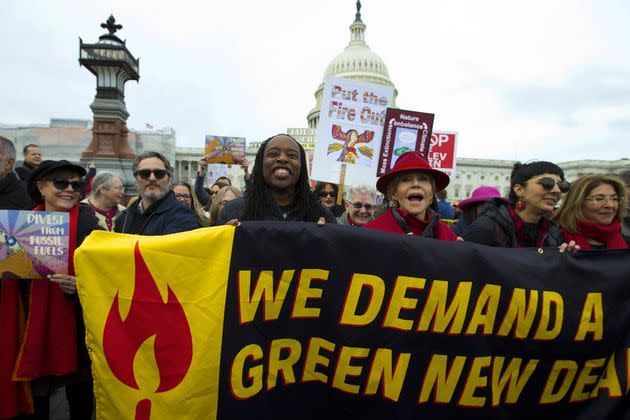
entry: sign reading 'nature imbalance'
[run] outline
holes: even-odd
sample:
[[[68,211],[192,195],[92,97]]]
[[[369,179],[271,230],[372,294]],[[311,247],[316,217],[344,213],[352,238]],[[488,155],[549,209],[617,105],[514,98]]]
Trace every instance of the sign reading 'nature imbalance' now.
[[[498,249],[466,243],[452,243],[340,226],[277,222],[249,223],[233,227],[211,228],[162,237],[143,237],[95,232],[76,253],[78,288],[83,307],[94,374],[99,419],[223,418],[313,418],[477,418],[622,418],[626,415],[630,365],[629,250],[593,251],[569,255],[553,249]]]

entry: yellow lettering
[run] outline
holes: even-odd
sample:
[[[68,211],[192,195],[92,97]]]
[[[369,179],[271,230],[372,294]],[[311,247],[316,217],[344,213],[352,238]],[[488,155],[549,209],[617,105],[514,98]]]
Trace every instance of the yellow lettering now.
[[[245,361],[249,359],[254,362],[261,360],[263,357],[263,352],[261,347],[255,344],[251,344],[244,347],[236,356],[233,362],[231,372],[231,389],[234,396],[239,399],[247,399],[253,397],[261,391],[263,386],[263,366],[260,364],[254,366],[249,369],[247,375],[250,384],[246,385],[243,381],[243,373],[245,365]]]
[[[610,358],[606,366],[606,369],[603,376],[600,377],[590,395],[590,398],[596,398],[602,389],[608,389],[608,396],[612,398],[622,396],[621,388],[616,369],[615,358],[614,352]]]
[[[426,371],[418,401],[418,403],[427,403],[432,392],[435,388],[435,393],[434,402],[439,403],[450,403],[456,386],[458,382],[465,364],[466,356],[456,356],[449,369],[448,366],[448,356],[436,354],[432,356]]]
[[[381,383],[383,384],[382,391],[384,397],[392,401],[397,402],[402,388],[409,363],[411,355],[410,353],[401,353],[398,357],[395,366],[392,368],[392,361],[393,357],[391,349],[380,348],[376,350],[368,376],[368,383],[365,391],[365,395],[375,395]]]
[[[535,334],[533,338],[535,340],[544,340],[546,341],[554,339],[559,335],[562,327],[564,310],[563,299],[559,293],[550,291],[543,291],[542,298],[542,310],[540,320]],[[551,305],[553,305],[555,309],[555,324],[550,330],[549,326],[551,314]]]
[[[260,302],[263,301],[263,316],[265,321],[274,320],[278,318],[290,284],[294,276],[295,270],[284,270],[278,285],[278,289],[274,292],[273,271],[261,271],[258,277],[253,293],[251,293],[251,271],[247,270],[241,270],[238,275],[239,297],[239,309],[240,323],[243,324],[252,322],[257,312]]]
[[[588,400],[590,392],[583,390],[588,385],[592,385],[597,381],[598,377],[597,375],[592,375],[590,371],[603,367],[606,361],[606,358],[587,360],[577,379],[569,401],[574,402]]]
[[[520,368],[523,359],[517,358],[512,359],[503,373],[502,370],[505,358],[503,357],[494,357],[492,368],[491,384],[492,390],[492,406],[495,407],[499,405],[501,401],[501,396],[506,385],[508,385],[505,401],[506,404],[512,404],[516,403],[524,387],[536,368],[538,360],[533,359],[528,362],[521,376]]]
[[[340,325],[359,326],[367,325],[373,321],[378,314],[384,298],[385,290],[385,283],[380,277],[372,275],[355,273],[350,282],[350,283],[339,323]],[[365,312],[361,314],[356,313],[361,293],[364,287],[368,287],[370,291],[370,298]]]
[[[446,306],[448,295],[448,281],[436,280],[431,283],[431,287],[417,327],[417,331],[426,331],[433,320],[432,332],[443,333],[450,324],[449,334],[457,334],[461,333],[465,319],[467,306],[469,301],[472,283],[470,282],[460,282],[447,311]]]
[[[293,318],[317,318],[320,314],[321,308],[315,307],[307,307],[306,305],[308,300],[315,299],[321,299],[323,291],[321,288],[313,288],[311,284],[313,280],[320,280],[325,281],[328,279],[329,271],[327,270],[315,269],[303,269],[300,273],[297,290],[295,295],[295,299],[291,316]]]
[[[340,351],[337,363],[333,377],[332,387],[352,394],[359,394],[359,385],[350,384],[346,382],[346,377],[356,377],[360,375],[362,371],[362,367],[353,365],[351,363],[353,359],[366,358],[369,354],[370,349],[364,348],[343,346]]]
[[[402,276],[398,276],[395,282],[394,289],[391,295],[385,318],[383,322],[383,327],[393,328],[396,329],[410,331],[413,326],[413,321],[399,318],[400,310],[405,310],[414,309],[417,305],[417,299],[405,297],[408,289],[421,290],[425,287],[425,279],[421,278]]]
[[[330,359],[321,355],[320,350],[323,349],[331,353],[335,350],[335,344],[322,338],[312,337],[309,343],[302,378],[302,382],[308,382],[317,381],[326,384],[328,381],[328,377],[324,374],[317,371],[317,366],[321,366],[328,367],[330,363]]]
[[[474,335],[476,332],[479,326],[483,326],[483,334],[486,335],[492,334],[496,317],[500,296],[501,289],[500,285],[486,284],[481,291],[473,312],[467,329],[465,333],[467,335]]]
[[[284,384],[291,384],[296,382],[293,367],[299,359],[301,355],[301,346],[298,340],[292,339],[277,339],[272,341],[269,356],[269,366],[267,380],[267,390],[273,389],[277,383],[278,373],[282,374]],[[281,360],[281,353],[283,350],[288,351],[287,356]]]
[[[481,376],[481,370],[490,366],[492,360],[492,356],[486,356],[482,357],[477,357],[473,359],[473,363],[470,369],[469,375],[457,405],[467,407],[482,407],[485,403],[485,397],[476,397],[474,394],[477,388],[486,387],[488,381],[486,376]]]
[[[584,305],[578,330],[575,337],[575,341],[583,341],[588,333],[593,334],[593,341],[601,341],[603,336],[603,315],[602,293],[588,293]]]
[[[568,392],[577,372],[578,366],[576,362],[571,360],[556,360],[549,375],[544,389],[540,399],[540,404],[547,404],[556,403],[563,399]],[[562,375],[564,374],[562,383],[556,392],[554,392],[555,385],[558,379]]]
[[[516,322],[514,337],[521,339],[527,338],[535,317],[538,301],[538,291],[534,290],[530,290],[530,297],[528,303],[525,294],[525,290],[517,287],[513,292],[509,305],[502,323],[497,333],[498,336],[507,336],[513,328],[514,323]]]

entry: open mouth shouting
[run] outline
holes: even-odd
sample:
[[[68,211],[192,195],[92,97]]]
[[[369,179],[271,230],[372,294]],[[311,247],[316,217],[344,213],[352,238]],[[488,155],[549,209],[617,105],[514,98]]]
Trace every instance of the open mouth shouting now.
[[[292,174],[289,168],[283,166],[279,166],[272,169],[272,175],[276,178],[283,180],[288,179],[291,175]]]

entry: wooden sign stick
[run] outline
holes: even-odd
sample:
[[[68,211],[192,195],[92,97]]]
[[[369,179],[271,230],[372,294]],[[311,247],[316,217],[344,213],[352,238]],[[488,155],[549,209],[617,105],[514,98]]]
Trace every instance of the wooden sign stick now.
[[[338,189],[337,201],[337,205],[342,205],[343,203],[343,197],[345,178],[346,170],[346,166],[347,166],[344,162],[341,166],[340,171]]]

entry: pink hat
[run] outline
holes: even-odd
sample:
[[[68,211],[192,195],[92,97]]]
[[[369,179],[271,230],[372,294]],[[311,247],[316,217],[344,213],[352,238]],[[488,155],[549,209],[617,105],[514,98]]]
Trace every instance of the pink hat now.
[[[432,168],[426,159],[417,151],[410,151],[401,155],[396,162],[393,168],[378,179],[376,186],[378,191],[379,191],[386,195],[387,187],[396,174],[403,172],[408,172],[412,171],[428,173],[432,176],[435,181],[436,188],[436,192],[440,191],[447,187],[451,179],[443,172]]]
[[[466,208],[473,204],[486,201],[493,198],[502,198],[500,191],[496,187],[490,186],[480,186],[473,191],[471,197],[464,200],[460,201],[458,207],[463,210],[466,210]]]

